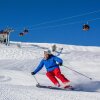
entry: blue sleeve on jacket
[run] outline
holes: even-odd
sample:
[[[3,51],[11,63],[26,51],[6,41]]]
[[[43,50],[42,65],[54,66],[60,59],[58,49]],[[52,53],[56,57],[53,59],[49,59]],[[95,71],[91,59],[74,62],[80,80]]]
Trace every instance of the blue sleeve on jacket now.
[[[35,70],[34,72],[35,74],[41,70],[43,68],[44,64],[43,59]]]
[[[54,56],[54,60],[58,62],[59,63],[63,63],[63,60],[60,58],[56,56]]]

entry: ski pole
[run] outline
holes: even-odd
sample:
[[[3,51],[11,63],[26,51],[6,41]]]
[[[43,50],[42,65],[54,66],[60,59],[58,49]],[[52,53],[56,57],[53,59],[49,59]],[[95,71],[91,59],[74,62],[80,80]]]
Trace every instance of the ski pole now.
[[[77,73],[91,80],[93,79],[79,72],[68,67],[63,65],[64,67]]]
[[[38,86],[39,84],[39,83],[34,75],[33,76],[37,84]]]

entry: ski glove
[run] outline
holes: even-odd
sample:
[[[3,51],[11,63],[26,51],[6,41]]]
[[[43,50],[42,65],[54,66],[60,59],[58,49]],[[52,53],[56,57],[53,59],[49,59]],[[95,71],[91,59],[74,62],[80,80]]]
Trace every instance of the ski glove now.
[[[60,66],[62,66],[62,63],[57,64]]]
[[[35,75],[35,73],[33,72],[31,72],[31,75]]]

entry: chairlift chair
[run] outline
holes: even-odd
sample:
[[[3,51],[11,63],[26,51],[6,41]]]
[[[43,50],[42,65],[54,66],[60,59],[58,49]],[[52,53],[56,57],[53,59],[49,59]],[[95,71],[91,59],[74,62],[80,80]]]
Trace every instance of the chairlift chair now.
[[[22,32],[27,33],[30,31],[28,29],[23,29],[25,30]]]
[[[19,36],[23,36],[25,34],[23,33],[19,33]]]
[[[86,31],[90,29],[90,26],[88,24],[84,24],[83,26],[83,30]]]

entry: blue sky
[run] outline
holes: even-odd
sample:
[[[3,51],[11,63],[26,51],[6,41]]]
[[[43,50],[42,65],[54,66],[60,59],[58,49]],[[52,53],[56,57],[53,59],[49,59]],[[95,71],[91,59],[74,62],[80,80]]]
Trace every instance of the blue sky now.
[[[7,27],[8,26],[13,28],[16,30],[11,34],[10,39],[12,41],[16,41],[35,42],[40,42],[57,43],[68,44],[77,45],[96,46],[100,46],[100,19],[98,20],[93,21],[89,22],[90,28],[90,30],[88,31],[83,31],[82,29],[82,25],[85,23],[87,23],[87,20],[98,18],[100,17],[100,12],[88,15],[64,20],[52,23],[40,24],[45,22],[58,20],[63,18],[67,18],[73,16],[100,10],[100,0],[0,0],[0,13],[1,11],[0,18],[0,29],[3,29]],[[29,33],[23,36],[24,37],[19,37],[19,33],[22,32],[25,27],[29,28]],[[64,24],[78,22],[78,21],[81,22],[82,20],[82,23],[78,23],[65,25],[61,25]],[[53,27],[56,25],[60,25],[56,27]],[[53,26],[52,27],[48,27],[51,26]],[[39,24],[41,25],[36,25]]]

